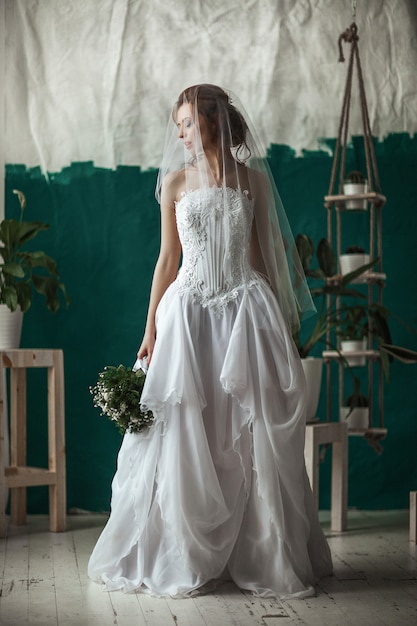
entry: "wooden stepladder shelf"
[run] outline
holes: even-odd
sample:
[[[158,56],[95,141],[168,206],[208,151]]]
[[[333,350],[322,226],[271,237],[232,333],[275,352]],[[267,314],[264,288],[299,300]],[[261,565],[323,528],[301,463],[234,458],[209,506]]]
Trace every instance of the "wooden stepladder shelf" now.
[[[4,537],[6,532],[6,491],[8,487],[11,491],[10,513],[11,523],[18,525],[26,523],[26,488],[32,486],[49,485],[49,504],[50,530],[54,532],[64,531],[66,527],[66,492],[64,374],[62,350],[30,349],[17,349],[15,350],[0,350],[0,528],[0,537]],[[27,402],[26,381],[28,368],[47,368],[48,418],[48,468],[28,467],[26,463],[27,455]],[[6,379],[4,369],[10,369],[10,466],[5,466],[4,449],[5,418],[3,409],[7,390],[3,387]]]

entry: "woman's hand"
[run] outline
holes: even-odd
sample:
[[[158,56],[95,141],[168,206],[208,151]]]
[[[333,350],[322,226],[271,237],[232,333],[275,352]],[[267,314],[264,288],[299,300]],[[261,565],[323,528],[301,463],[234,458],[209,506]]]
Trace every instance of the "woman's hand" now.
[[[147,359],[148,367],[150,365],[154,348],[156,336],[155,337],[155,332],[145,332],[145,334],[140,347],[137,354],[138,359],[142,359],[146,357]]]

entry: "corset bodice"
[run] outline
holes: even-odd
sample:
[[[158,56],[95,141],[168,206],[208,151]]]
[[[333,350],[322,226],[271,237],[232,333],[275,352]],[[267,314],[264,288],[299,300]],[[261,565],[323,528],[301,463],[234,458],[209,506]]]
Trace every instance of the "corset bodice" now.
[[[214,306],[220,313],[229,301],[237,296],[238,288],[249,284],[257,276],[249,262],[249,252],[253,213],[253,202],[246,192],[230,188],[210,187],[184,192],[181,199],[176,204],[176,214],[177,226],[182,247],[183,259],[178,278],[180,290],[189,292],[204,306]]]

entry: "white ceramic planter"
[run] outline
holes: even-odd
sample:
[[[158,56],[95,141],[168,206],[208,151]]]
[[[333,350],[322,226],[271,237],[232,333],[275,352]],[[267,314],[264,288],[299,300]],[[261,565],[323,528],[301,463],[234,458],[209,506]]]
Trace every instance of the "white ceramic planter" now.
[[[317,409],[319,400],[321,385],[323,361],[321,358],[309,357],[301,360],[303,367],[307,385],[307,401],[306,416],[307,422],[315,420],[317,416]]]
[[[20,347],[21,334],[23,318],[23,314],[19,307],[15,312],[11,312],[9,308],[4,304],[0,304],[0,350],[15,349]]]
[[[364,194],[368,192],[368,183],[343,183],[343,191],[344,195]],[[350,210],[367,210],[367,200],[358,199],[354,199],[345,201],[345,209]]]
[[[350,341],[341,341],[341,350],[344,354],[347,361],[350,366],[364,366],[366,362],[366,356],[347,356],[347,352],[365,351],[367,347],[367,338],[357,341],[352,340]]]
[[[341,274],[345,275],[356,270],[362,266],[368,264],[370,261],[370,255],[362,253],[354,254],[349,254],[341,255],[339,259],[340,269]],[[370,271],[366,271],[353,281],[351,281],[355,283],[366,282],[366,277],[369,272]]]
[[[340,414],[339,412],[340,421],[342,422],[346,421],[348,425],[348,429],[357,429],[361,430],[368,429],[369,425],[369,407],[357,407],[353,408],[349,416],[350,407],[340,407]]]

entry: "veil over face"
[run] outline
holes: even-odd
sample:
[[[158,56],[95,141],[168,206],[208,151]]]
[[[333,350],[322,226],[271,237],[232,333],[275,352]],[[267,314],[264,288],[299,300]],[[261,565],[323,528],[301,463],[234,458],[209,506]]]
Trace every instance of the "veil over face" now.
[[[162,185],[167,176],[178,176],[180,193],[185,194],[199,188],[219,187],[224,189],[223,199],[227,202],[227,189],[237,190],[253,201],[254,213],[254,224],[266,278],[277,298],[287,323],[293,332],[299,329],[301,318],[313,313],[315,309],[296,248],[293,236],[270,169],[248,117],[236,96],[214,85],[202,84],[187,88],[181,93],[173,109],[166,136],[163,157],[157,181],[156,198],[160,202]]]

